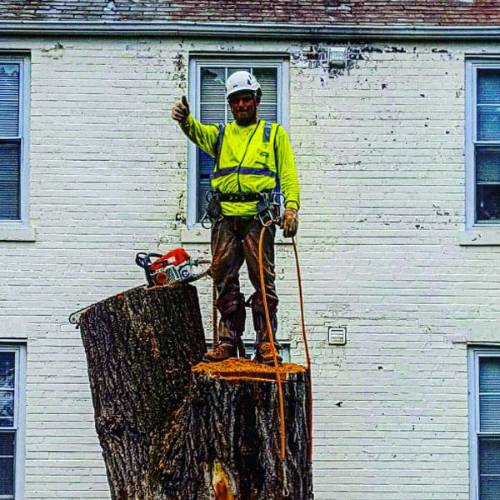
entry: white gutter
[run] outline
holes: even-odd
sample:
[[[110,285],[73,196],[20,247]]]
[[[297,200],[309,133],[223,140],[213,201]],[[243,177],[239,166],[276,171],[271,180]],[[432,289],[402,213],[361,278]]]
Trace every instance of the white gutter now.
[[[203,22],[165,22],[145,21],[141,22],[119,21],[5,21],[0,21],[0,35],[57,35],[132,36],[191,37],[273,39],[296,39],[335,40],[350,39],[363,40],[386,39],[422,39],[475,40],[500,40],[500,26],[423,26],[409,25],[380,26],[372,25],[311,25],[260,23],[225,23]]]

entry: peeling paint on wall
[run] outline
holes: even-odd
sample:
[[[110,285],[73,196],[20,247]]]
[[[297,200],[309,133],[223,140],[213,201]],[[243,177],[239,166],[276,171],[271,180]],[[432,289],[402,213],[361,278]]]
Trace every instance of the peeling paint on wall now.
[[[59,42],[55,42],[50,48],[42,48],[40,52],[44,56],[46,56],[56,60],[62,58],[64,54],[64,50],[65,48],[63,44]]]
[[[298,49],[291,51],[291,62],[294,66],[305,69],[319,69],[323,70],[325,74],[332,78],[343,74],[353,67],[356,61],[364,59],[360,47],[348,45],[340,46],[346,49],[344,66],[340,66],[333,61],[331,55],[332,47],[315,44],[311,44]]]
[[[178,82],[178,89],[185,90],[187,86],[187,64],[185,59],[185,55],[181,52],[178,52],[173,58],[173,64],[174,70],[172,74],[172,79]]]

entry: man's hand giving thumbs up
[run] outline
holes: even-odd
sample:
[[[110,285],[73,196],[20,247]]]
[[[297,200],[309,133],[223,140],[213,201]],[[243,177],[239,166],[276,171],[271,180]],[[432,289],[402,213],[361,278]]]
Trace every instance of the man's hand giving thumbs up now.
[[[190,113],[190,108],[186,96],[183,96],[181,101],[176,102],[172,109],[171,115],[173,119],[180,123],[184,123]]]

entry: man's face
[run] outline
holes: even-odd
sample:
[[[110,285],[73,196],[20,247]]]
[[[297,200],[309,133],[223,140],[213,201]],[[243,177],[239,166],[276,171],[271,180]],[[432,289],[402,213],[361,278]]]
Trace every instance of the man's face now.
[[[256,122],[256,118],[257,108],[260,103],[260,97],[256,96],[252,93],[247,91],[243,91],[231,95],[228,100],[234,118],[238,125],[245,126]]]

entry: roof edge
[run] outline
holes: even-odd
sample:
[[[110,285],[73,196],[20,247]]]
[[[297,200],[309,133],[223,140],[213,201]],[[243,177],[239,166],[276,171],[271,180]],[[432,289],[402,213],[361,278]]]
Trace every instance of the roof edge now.
[[[306,25],[275,23],[222,23],[182,21],[176,22],[145,21],[141,22],[119,21],[5,21],[0,21],[0,34],[5,35],[55,35],[138,36],[233,38],[272,39],[325,39],[338,40],[355,38],[360,40],[387,39],[434,39],[471,40],[498,39],[500,35],[500,26],[463,26],[383,25]]]

